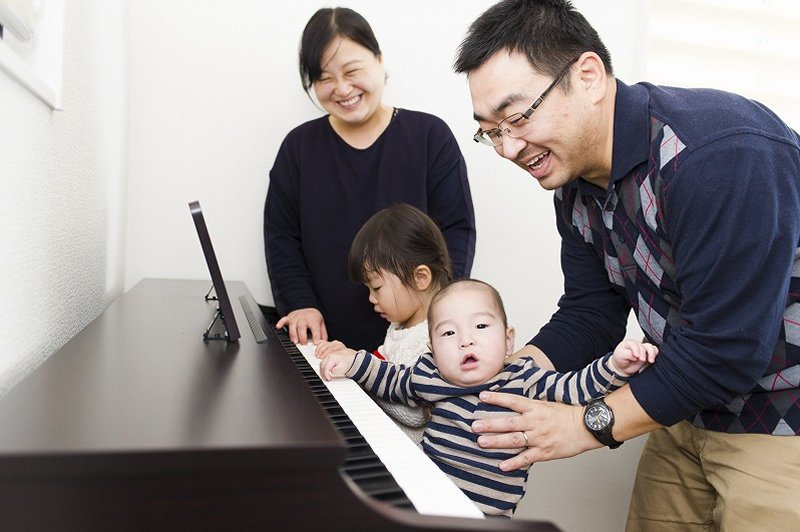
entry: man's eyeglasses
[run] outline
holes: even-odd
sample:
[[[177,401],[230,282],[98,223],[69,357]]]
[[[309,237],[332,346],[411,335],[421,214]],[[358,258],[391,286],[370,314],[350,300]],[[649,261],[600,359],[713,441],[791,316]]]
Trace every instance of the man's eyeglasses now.
[[[569,63],[556,77],[553,81],[532,104],[527,110],[521,113],[516,113],[507,117],[494,128],[486,130],[479,129],[473,136],[473,140],[489,146],[496,147],[503,143],[503,135],[507,135],[513,138],[519,138],[527,134],[530,130],[530,126],[531,122],[530,117],[541,104],[547,95],[561,80],[565,76],[572,66],[579,58],[579,57]]]

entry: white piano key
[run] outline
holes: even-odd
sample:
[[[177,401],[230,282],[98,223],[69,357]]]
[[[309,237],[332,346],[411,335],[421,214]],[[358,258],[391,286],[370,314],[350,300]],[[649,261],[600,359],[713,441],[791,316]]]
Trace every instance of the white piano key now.
[[[371,399],[362,388],[350,379],[335,379],[331,381],[323,381],[339,404],[347,414],[381,460],[419,513],[429,515],[480,518],[485,516],[474,504],[395,424]],[[314,356],[314,346],[309,343],[305,346],[297,344],[298,348],[319,376],[320,361]]]

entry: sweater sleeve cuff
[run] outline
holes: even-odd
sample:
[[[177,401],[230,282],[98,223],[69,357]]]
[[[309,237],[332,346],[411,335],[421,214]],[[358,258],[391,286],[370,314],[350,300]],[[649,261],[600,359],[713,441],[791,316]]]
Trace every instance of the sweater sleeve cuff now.
[[[284,315],[288,315],[289,313],[299,309],[312,308],[319,310],[320,306],[317,301],[313,296],[309,297],[302,296],[304,297],[294,297],[286,298],[287,300],[291,300],[291,303],[286,303],[278,310]]]
[[[557,371],[565,371],[583,367],[587,364],[581,357],[578,349],[571,350],[562,348],[566,340],[560,335],[546,330],[542,330],[526,344],[539,348],[546,355]]]
[[[636,375],[636,378],[630,380],[630,386],[632,394],[644,411],[655,421],[665,426],[669,426],[686,419],[698,411],[699,407],[692,404],[685,398],[675,394],[674,389],[666,384],[655,370],[653,365],[648,370]]]

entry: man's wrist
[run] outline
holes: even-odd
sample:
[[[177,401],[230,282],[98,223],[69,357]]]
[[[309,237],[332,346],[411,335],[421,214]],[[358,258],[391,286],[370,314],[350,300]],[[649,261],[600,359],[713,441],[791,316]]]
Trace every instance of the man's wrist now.
[[[583,421],[585,406],[579,405],[575,405],[573,408],[573,417],[575,425],[578,429],[577,432],[580,437],[581,447],[583,452],[604,447],[595,439],[587,429]]]
[[[583,413],[583,422],[586,429],[598,442],[612,449],[619,447],[623,442],[616,440],[612,434],[615,421],[614,413],[610,406],[606,404],[603,398],[592,400],[587,404]]]
[[[622,441],[628,440],[662,427],[662,425],[654,421],[641,406],[634,396],[630,385],[619,388],[605,397],[606,403],[613,409],[615,416],[615,424],[613,433],[616,435],[615,439]]]

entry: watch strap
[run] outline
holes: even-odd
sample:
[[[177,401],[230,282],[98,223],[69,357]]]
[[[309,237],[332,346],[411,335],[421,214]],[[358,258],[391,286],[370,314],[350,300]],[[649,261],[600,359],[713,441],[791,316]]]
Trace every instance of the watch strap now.
[[[623,442],[620,442],[614,439],[610,432],[600,431],[590,431],[597,440],[604,445],[612,449],[615,449],[622,445]]]

